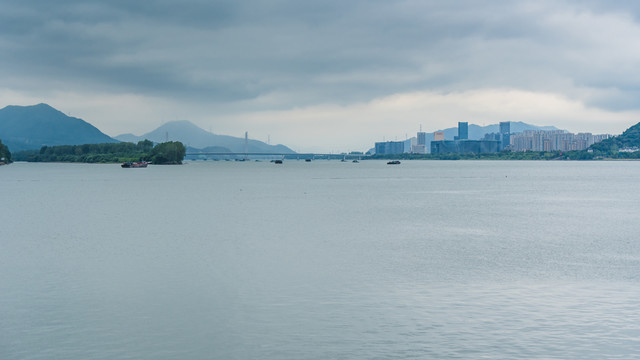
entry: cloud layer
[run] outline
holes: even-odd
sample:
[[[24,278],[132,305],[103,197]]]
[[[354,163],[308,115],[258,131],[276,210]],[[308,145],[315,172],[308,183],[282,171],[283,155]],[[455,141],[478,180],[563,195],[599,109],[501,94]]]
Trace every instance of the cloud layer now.
[[[639,121],[640,49],[634,43],[640,36],[639,7],[635,2],[575,1],[363,1],[167,1],[141,2],[121,1],[26,1],[0,1],[0,104],[46,102],[89,121],[111,135],[128,131],[143,133],[167,120],[186,119],[219,133],[240,134],[247,130],[258,138],[271,137],[294,147],[346,150],[416,130],[420,123],[426,131],[453,126],[458,120],[492,123],[502,120],[524,121],[582,131],[618,133]],[[344,136],[333,136],[317,130],[338,123]]]

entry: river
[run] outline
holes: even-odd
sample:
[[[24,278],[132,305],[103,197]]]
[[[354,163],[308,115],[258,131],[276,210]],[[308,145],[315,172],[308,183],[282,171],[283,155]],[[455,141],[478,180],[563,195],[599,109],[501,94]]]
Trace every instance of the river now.
[[[320,160],[311,162],[287,161],[280,165],[264,162],[191,162],[182,166],[150,166],[145,169],[123,169],[116,165],[14,163],[0,168],[0,359],[429,359],[628,359],[640,357],[640,162],[405,161],[393,167],[381,161],[344,162]]]

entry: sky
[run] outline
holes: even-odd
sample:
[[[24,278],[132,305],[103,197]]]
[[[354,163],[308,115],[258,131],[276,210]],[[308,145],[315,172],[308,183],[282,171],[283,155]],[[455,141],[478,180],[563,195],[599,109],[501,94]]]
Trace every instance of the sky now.
[[[241,1],[189,0],[174,1],[0,0],[0,106],[46,103],[67,114],[84,119],[112,137],[123,133],[144,134],[171,120],[188,120],[209,132],[242,137],[247,130],[250,138],[284,144],[297,151],[334,152],[369,150],[376,141],[406,139],[421,129],[428,132],[456,126],[459,120],[483,126],[504,121],[521,121],[540,126],[552,125],[569,131],[618,134],[640,121],[640,1],[563,0],[508,1],[498,0],[320,0],[245,0]]]

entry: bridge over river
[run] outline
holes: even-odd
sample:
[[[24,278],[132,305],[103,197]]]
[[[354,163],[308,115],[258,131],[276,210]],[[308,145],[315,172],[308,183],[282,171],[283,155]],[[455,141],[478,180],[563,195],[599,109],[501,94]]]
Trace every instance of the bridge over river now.
[[[185,154],[185,157],[190,156],[230,156],[238,158],[259,157],[278,157],[292,159],[359,159],[371,156],[367,154],[337,154],[315,153],[283,153],[249,152],[190,152]]]

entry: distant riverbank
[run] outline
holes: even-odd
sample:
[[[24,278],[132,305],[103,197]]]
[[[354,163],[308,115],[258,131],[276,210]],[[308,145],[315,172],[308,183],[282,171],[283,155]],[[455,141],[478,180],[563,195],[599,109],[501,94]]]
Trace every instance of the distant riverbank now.
[[[622,152],[608,153],[594,152],[586,151],[577,151],[561,152],[557,151],[547,152],[535,152],[531,151],[525,152],[513,152],[507,151],[496,153],[464,154],[411,154],[407,153],[401,154],[396,154],[374,155],[365,159],[388,160],[394,159],[405,160],[543,160],[547,161],[554,160],[577,160],[581,161],[588,160],[636,160],[640,159],[640,151],[636,152]]]

